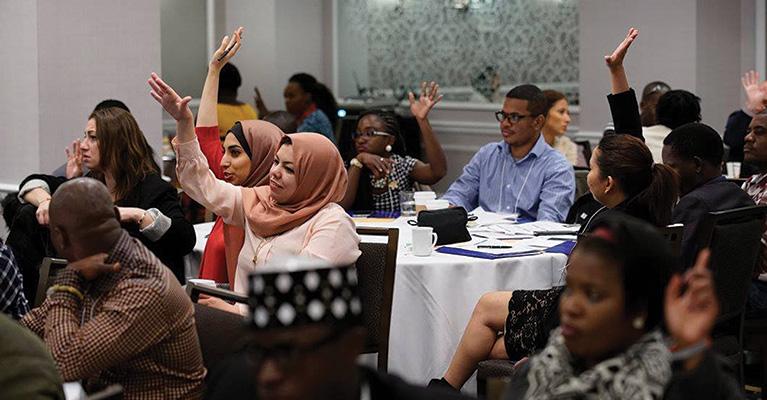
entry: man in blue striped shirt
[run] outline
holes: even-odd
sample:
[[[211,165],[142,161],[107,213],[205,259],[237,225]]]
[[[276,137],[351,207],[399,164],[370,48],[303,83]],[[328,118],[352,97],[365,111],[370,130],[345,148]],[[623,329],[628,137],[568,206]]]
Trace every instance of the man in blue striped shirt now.
[[[482,147],[465,167],[462,174],[450,187],[443,198],[453,205],[461,206],[470,211],[480,206],[487,211],[509,214],[515,213],[520,216],[536,220],[563,222],[574,200],[575,184],[573,168],[564,157],[545,142],[541,132],[545,122],[546,101],[541,90],[533,85],[526,84],[515,87],[506,94],[502,111],[496,112],[496,118],[499,122],[503,141],[488,144]]]

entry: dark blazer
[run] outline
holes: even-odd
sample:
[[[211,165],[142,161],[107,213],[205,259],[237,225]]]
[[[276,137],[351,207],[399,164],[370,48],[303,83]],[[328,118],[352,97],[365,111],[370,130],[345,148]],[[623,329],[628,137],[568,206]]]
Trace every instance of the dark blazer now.
[[[130,191],[124,198],[117,201],[115,205],[119,207],[134,207],[144,209],[156,208],[163,214],[171,219],[171,226],[159,240],[153,242],[140,233],[138,224],[123,224],[123,228],[127,230],[130,235],[138,239],[161,260],[163,264],[170,268],[182,284],[185,282],[183,257],[193,250],[196,241],[196,237],[193,225],[184,218],[176,188],[163,180],[159,174],[150,174]],[[49,175],[36,174],[23,179],[20,188],[28,181],[34,179],[41,179],[48,184],[52,194],[68,179]]]
[[[719,176],[699,186],[680,198],[680,200],[672,212],[672,223],[681,223],[685,225],[682,242],[681,253],[682,267],[687,268],[693,264],[698,251],[696,236],[697,225],[708,212],[727,210],[742,207],[751,206],[755,204],[748,194],[736,185],[727,181],[725,177]]]

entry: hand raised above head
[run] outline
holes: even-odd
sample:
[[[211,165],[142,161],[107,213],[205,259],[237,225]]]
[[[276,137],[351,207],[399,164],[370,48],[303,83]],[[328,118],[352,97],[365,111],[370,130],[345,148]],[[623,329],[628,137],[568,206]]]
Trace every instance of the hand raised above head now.
[[[605,56],[605,60],[606,64],[610,69],[619,68],[623,66],[623,61],[628,50],[628,49],[639,34],[639,30],[632,27],[631,29],[630,27],[626,36],[623,40],[615,49],[612,54]]]
[[[410,104],[411,113],[418,119],[424,119],[430,111],[443,97],[439,92],[439,85],[433,81],[429,83],[425,82],[421,82],[421,89],[417,101],[413,92],[408,92],[408,97]]]
[[[760,81],[760,77],[758,72],[751,70],[744,74],[741,79],[742,85],[746,94],[746,108],[752,113],[756,114],[764,111],[767,107],[767,81]]]
[[[212,69],[219,70],[238,52],[241,46],[242,37],[244,33],[244,27],[239,27],[233,32],[231,36],[224,36],[218,49],[214,53],[210,61],[209,67]]]
[[[193,120],[193,115],[187,104],[193,99],[189,96],[182,98],[175,92],[175,90],[162,80],[156,73],[152,73],[148,82],[151,88],[150,94],[156,101],[162,105],[163,109],[177,121],[186,120],[190,121]]]

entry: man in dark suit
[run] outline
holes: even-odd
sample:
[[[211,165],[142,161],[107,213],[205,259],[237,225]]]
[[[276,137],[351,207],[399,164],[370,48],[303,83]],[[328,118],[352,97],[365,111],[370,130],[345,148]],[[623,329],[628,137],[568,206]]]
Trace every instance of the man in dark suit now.
[[[252,328],[250,340],[244,350],[223,363],[210,377],[206,399],[276,399],[355,400],[396,399],[465,399],[460,394],[410,385],[398,378],[356,365],[357,359],[364,348],[367,336],[362,323],[362,303],[357,291],[356,267],[329,267],[319,260],[283,260],[279,265],[301,265],[288,271],[283,267],[278,270],[266,268],[249,276],[249,303],[251,307],[247,318]]]
[[[721,169],[723,154],[723,145],[721,137],[713,128],[701,123],[688,123],[671,131],[665,139],[662,154],[663,162],[678,172],[681,197],[673,212],[672,222],[685,224],[682,245],[682,265],[685,269],[694,262],[698,250],[695,236],[698,223],[708,212],[725,210],[754,205],[753,201],[746,192],[722,176]]]

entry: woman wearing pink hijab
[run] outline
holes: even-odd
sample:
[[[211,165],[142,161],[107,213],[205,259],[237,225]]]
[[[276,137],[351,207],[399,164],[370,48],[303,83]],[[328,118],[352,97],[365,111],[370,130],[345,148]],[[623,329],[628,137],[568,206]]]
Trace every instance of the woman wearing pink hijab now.
[[[174,141],[177,158],[177,174],[180,183],[189,196],[223,218],[225,223],[244,227],[245,237],[238,259],[234,291],[245,294],[248,273],[266,263],[274,254],[285,253],[314,257],[336,265],[351,265],[359,256],[359,239],[352,220],[337,203],[343,198],[347,185],[347,176],[341,157],[333,143],[322,135],[311,133],[300,133],[283,136],[269,174],[269,185],[254,188],[238,187],[217,179],[212,173],[195,137],[193,115],[188,106],[191,97],[182,98],[154,73],[148,83],[152,88],[151,94],[177,122],[177,135]],[[237,313],[237,308],[219,299],[210,298],[203,301],[211,306]]]

